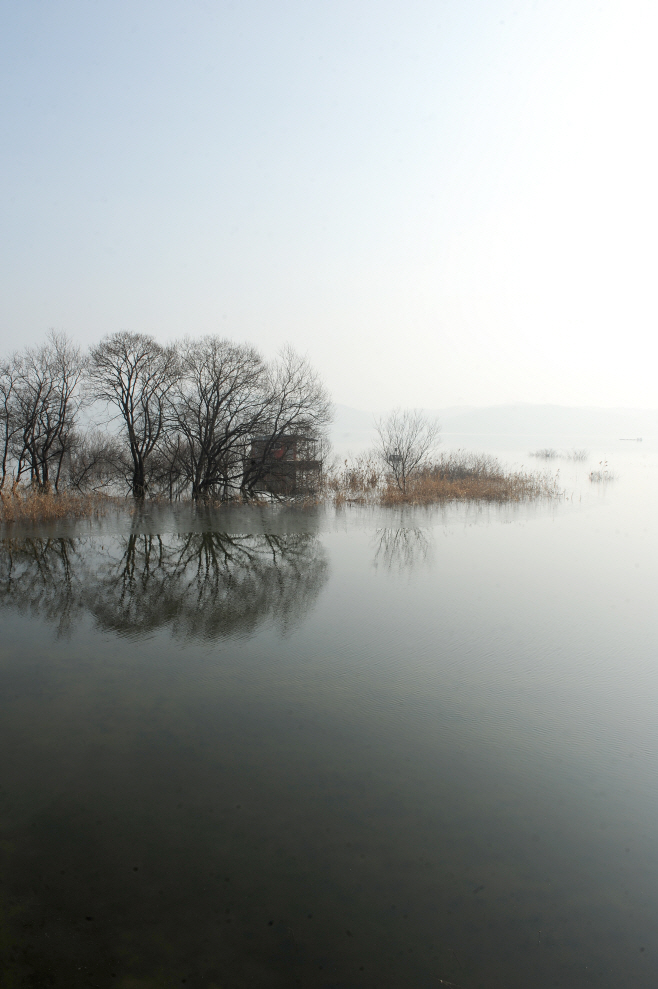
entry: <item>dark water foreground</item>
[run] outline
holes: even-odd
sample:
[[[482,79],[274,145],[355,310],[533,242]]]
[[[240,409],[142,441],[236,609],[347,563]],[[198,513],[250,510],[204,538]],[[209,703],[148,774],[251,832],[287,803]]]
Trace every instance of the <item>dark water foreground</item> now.
[[[605,987],[658,985],[658,639],[656,619],[657,528],[647,465],[635,475],[579,501],[523,509],[463,509],[408,513],[245,511],[207,518],[166,515],[7,535],[0,545],[0,987],[12,987],[347,987]]]

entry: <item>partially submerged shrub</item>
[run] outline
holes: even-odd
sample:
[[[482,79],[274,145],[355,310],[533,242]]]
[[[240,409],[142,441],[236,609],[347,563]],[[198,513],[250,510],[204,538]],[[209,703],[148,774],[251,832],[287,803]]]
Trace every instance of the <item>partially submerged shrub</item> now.
[[[599,468],[590,472],[589,477],[590,481],[595,483],[611,481],[615,479],[615,473],[609,470],[607,461],[601,461],[599,464]]]
[[[530,453],[529,455],[539,459],[550,460],[559,458],[579,462],[585,462],[589,457],[589,451],[585,449],[580,449],[574,448],[568,451],[564,451],[560,452],[553,448],[543,448]]]

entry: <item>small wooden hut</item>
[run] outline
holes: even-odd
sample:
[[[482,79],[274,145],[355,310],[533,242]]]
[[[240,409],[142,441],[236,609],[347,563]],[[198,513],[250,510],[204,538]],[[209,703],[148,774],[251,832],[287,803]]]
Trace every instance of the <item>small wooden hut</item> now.
[[[318,440],[307,435],[298,433],[285,433],[277,435],[256,436],[252,439],[244,474],[258,477],[254,488],[276,494],[287,494],[292,495],[310,492],[317,489],[322,468],[322,461],[319,456]]]

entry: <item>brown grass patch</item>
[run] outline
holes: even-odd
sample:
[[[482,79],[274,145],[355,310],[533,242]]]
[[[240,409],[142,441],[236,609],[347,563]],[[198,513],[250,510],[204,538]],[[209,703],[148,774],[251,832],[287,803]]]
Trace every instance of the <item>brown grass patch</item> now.
[[[98,516],[104,514],[110,499],[99,494],[75,494],[68,492],[44,492],[31,488],[16,487],[6,492],[0,492],[0,524],[7,524],[22,522],[37,522]]]
[[[346,503],[392,505],[406,504],[425,505],[449,501],[516,502],[541,498],[554,498],[560,494],[557,478],[540,472],[507,471],[495,457],[459,451],[443,455],[410,478],[403,492],[391,478],[386,476],[372,458],[360,458],[344,466],[329,476],[327,486],[336,507]]]

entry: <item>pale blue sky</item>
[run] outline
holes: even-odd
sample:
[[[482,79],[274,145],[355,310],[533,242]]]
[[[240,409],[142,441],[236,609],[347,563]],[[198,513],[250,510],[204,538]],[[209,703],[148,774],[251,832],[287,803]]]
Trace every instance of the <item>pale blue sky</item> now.
[[[649,0],[487,0],[276,2],[173,0],[3,0],[0,31],[2,231],[0,265],[0,350],[38,341],[53,326],[86,343],[117,329],[148,331],[163,339],[212,332],[255,343],[269,355],[287,340],[306,352],[321,371],[337,401],[368,409],[525,401],[656,407],[657,252],[656,15]]]

